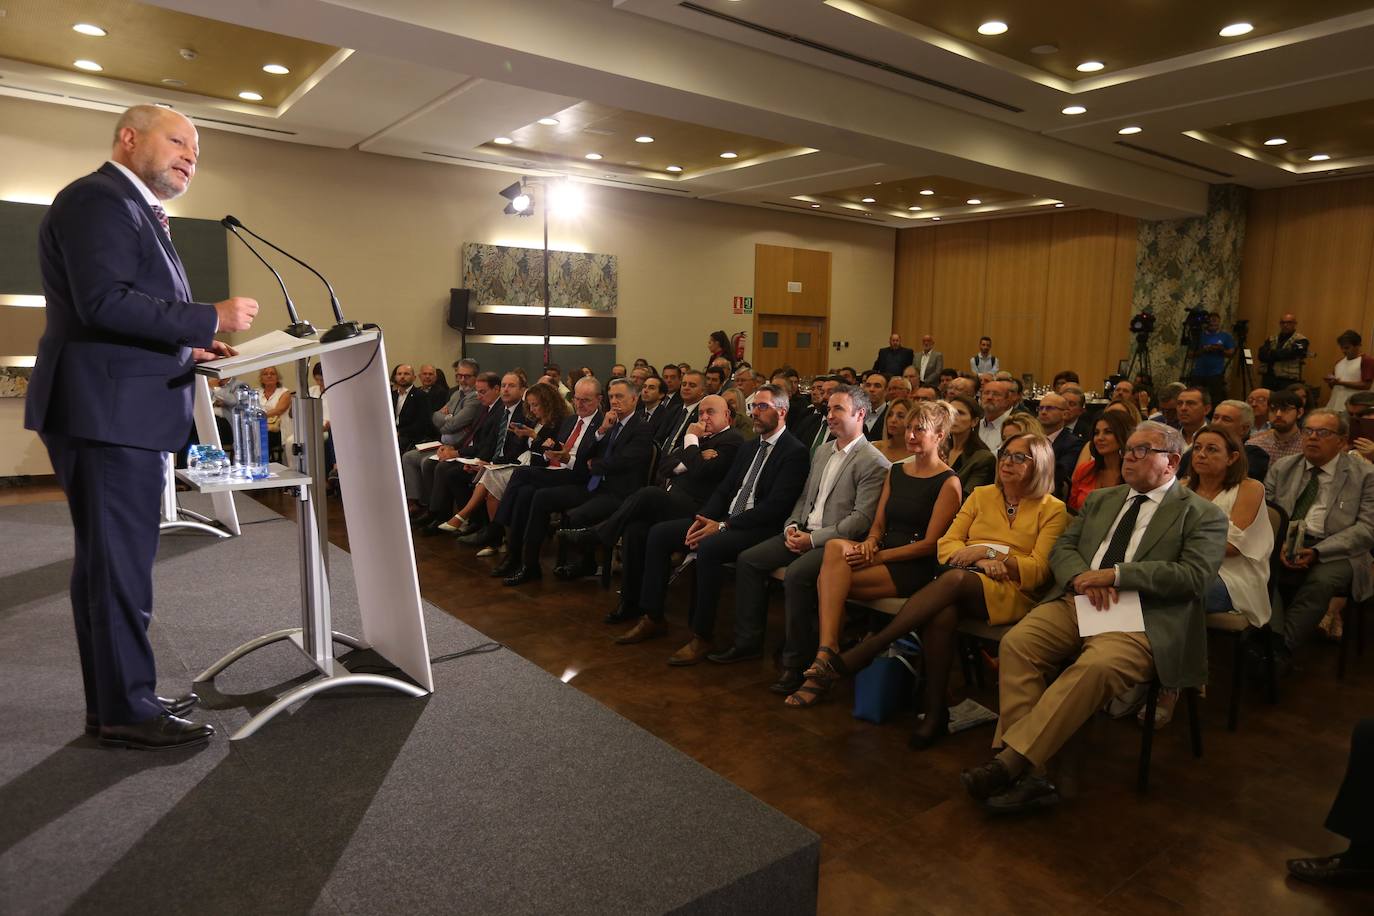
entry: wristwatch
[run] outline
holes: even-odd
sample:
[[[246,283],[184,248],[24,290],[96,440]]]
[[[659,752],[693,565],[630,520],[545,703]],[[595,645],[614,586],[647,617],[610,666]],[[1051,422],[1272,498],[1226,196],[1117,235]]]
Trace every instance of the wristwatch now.
[[[995,559],[998,557],[998,553],[995,549],[991,547],[987,547],[985,557],[987,559]]]
[[[718,531],[725,531],[728,527],[728,520],[723,520],[718,523]]]

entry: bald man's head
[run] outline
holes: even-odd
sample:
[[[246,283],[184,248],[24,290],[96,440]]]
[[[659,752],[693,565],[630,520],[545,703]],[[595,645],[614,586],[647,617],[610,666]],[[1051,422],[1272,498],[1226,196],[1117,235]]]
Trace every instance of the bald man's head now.
[[[195,173],[198,156],[198,133],[188,118],[171,110],[149,105],[140,105],[127,109],[116,124],[111,159],[134,173],[160,201],[172,200],[187,190]]]

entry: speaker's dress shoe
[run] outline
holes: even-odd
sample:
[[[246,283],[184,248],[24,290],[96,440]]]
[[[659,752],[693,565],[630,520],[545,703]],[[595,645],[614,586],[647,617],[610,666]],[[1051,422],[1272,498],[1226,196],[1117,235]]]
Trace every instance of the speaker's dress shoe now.
[[[725,650],[708,654],[707,659],[714,663],[725,664],[762,658],[763,652],[761,647],[741,647],[733,645]]]
[[[1062,800],[1055,786],[1047,777],[1028,773],[1002,793],[993,796],[984,801],[984,806],[990,813],[1001,814],[1013,814],[1026,812],[1056,805]]]
[[[123,747],[142,750],[158,750],[182,748],[204,743],[214,734],[214,727],[208,724],[196,724],[175,716],[167,714],[142,722],[128,725],[101,726],[99,730],[100,745],[110,747]]]
[[[596,575],[597,571],[596,563],[583,560],[567,564],[555,568],[555,576],[561,580],[570,581]]]
[[[200,699],[196,693],[188,692],[187,694],[177,697],[155,697],[160,705],[171,715],[181,717],[198,704]],[[85,733],[89,736],[97,736],[99,732],[98,716],[87,713],[85,723]]]
[[[595,528],[573,528],[569,529],[561,529],[558,536],[566,542],[576,547],[583,548],[593,548],[601,545],[601,541]]]
[[[693,637],[691,641],[669,657],[667,662],[669,666],[682,667],[695,665],[706,659],[712,644],[698,637]]]
[[[503,579],[502,585],[509,587],[517,586],[532,582],[538,581],[542,579],[542,572],[538,566],[529,567],[522,566],[517,569],[509,576]]]
[[[795,693],[806,681],[801,669],[785,668],[778,680],[769,686],[769,690],[773,693],[786,696]]]
[[[1320,857],[1292,859],[1287,862],[1287,869],[1292,876],[1301,880],[1317,884],[1342,885],[1374,884],[1374,866],[1352,864],[1346,861],[1347,856],[1342,854]]]
[[[603,619],[604,624],[613,625],[629,622],[636,620],[643,616],[642,612],[636,608],[623,602],[612,611],[608,613]]]
[[[970,796],[976,800],[983,801],[1004,791],[1012,785],[1013,780],[1005,765],[999,760],[995,758],[976,767],[962,771],[960,778],[963,785]]]
[[[631,630],[614,640],[615,644],[630,645],[639,643],[666,635],[668,628],[665,622],[655,620],[645,615]]]

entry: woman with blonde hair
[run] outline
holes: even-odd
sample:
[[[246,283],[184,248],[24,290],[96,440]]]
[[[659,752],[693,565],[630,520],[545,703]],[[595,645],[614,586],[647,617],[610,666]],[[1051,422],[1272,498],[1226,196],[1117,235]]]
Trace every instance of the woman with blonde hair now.
[[[941,400],[914,403],[906,421],[906,439],[910,460],[892,465],[879,498],[868,536],[861,543],[837,537],[826,542],[818,581],[820,651],[833,656],[838,645],[847,601],[909,596],[933,580],[939,571],[936,555],[938,542],[958,512],[962,497],[958,478],[941,457],[941,447],[952,423],[949,405]],[[802,698],[794,705],[810,705],[805,700],[821,694],[798,691]]]
[[[290,389],[281,386],[278,369],[274,366],[268,366],[261,369],[259,376],[262,407],[267,417],[269,436],[269,449],[274,453],[281,455],[284,462],[286,450],[294,443],[293,427],[289,411],[292,403],[293,393]]]
[[[884,421],[885,429],[885,438],[874,443],[882,454],[891,462],[895,463],[909,459],[912,455],[907,443],[907,419],[913,403],[909,397],[899,397],[889,401]]]
[[[1054,577],[1049,563],[1050,551],[1068,522],[1064,504],[1053,495],[1055,462],[1052,447],[1047,438],[1023,433],[1005,440],[998,454],[997,482],[974,491],[938,543],[938,557],[949,569],[912,596],[884,629],[843,654],[822,646],[802,688],[788,700],[790,705],[811,705],[828,691],[838,679],[862,668],[892,643],[914,629],[919,630],[927,669],[922,718],[909,741],[913,749],[924,749],[948,731],[946,684],[956,652],[956,625],[961,617],[977,619],[996,625],[1013,623],[1025,616]]]
[[[1012,435],[1029,434],[1040,436],[1045,436],[1044,428],[1037,418],[1027,413],[1011,413],[1004,418],[1001,429],[1001,433],[1004,440]]]

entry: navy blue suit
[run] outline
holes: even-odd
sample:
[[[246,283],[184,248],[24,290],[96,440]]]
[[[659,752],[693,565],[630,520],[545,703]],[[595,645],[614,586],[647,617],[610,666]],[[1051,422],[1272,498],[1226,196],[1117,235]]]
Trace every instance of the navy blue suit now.
[[[41,435],[69,504],[77,537],[71,594],[88,711],[103,725],[133,724],[164,713],[155,696],[155,663],[146,632],[152,611],[152,569],[158,543],[164,453],[179,450],[189,438],[193,403],[192,347],[209,348],[218,322],[214,306],[191,301],[189,283],[175,250],[139,190],[115,167],[109,164],[60,191],[40,227],[39,255],[46,301],[46,325],[28,390],[25,425]]]

